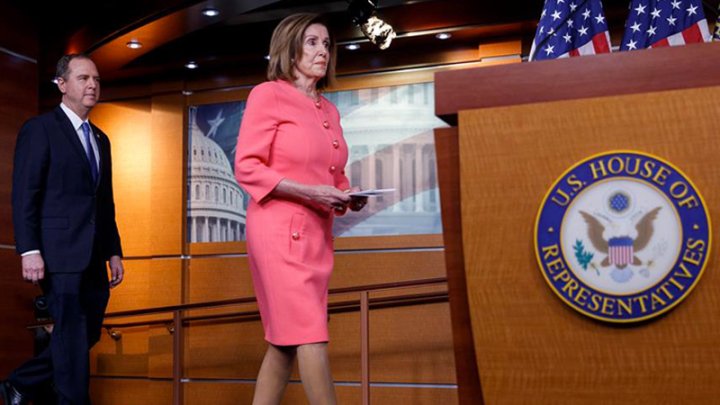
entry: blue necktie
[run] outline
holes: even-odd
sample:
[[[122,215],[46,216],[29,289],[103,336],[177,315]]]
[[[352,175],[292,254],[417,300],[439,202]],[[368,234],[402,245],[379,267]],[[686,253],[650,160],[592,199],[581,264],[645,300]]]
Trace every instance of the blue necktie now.
[[[83,122],[81,126],[84,136],[86,147],[86,155],[88,159],[93,180],[93,182],[97,183],[98,173],[98,169],[96,160],[93,148],[91,143],[90,136],[90,128],[88,122]]]

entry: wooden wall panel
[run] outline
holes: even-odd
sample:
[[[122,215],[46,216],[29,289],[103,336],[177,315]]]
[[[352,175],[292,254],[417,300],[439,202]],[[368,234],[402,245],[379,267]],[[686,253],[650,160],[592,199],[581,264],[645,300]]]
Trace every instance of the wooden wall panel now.
[[[261,323],[259,319],[248,321],[235,321],[193,322],[186,335],[185,372],[186,377],[193,378],[239,379],[255,380],[267,346],[263,338],[263,332]]]
[[[457,402],[457,394],[455,389],[447,388],[408,387],[371,387],[371,400],[373,405],[396,405],[401,404],[424,405],[451,404]],[[236,384],[201,382],[190,382],[185,385],[185,394],[186,404],[200,404],[227,405],[248,404],[252,402],[253,386],[249,384]],[[282,405],[308,405],[303,388],[299,381],[288,385]],[[338,404],[361,404],[361,392],[358,386],[336,386]]]
[[[428,383],[455,384],[456,378],[449,306],[447,303],[430,304],[370,311],[370,375],[371,381],[403,383]]]
[[[147,380],[139,379],[120,379],[92,378],[90,391],[93,403],[101,405],[158,404],[159,405],[172,404],[172,383],[168,381]],[[199,405],[205,402],[198,402]]]
[[[590,58],[560,59],[547,63],[520,64],[484,69],[469,69],[453,72],[441,72],[436,75],[436,114],[451,122],[457,122],[454,116],[459,110],[487,107],[505,106],[537,102],[608,96],[718,85],[720,78],[716,73],[719,59],[720,43],[709,43],[683,47],[672,47],[597,55]],[[558,86],[558,72],[562,72],[563,86]],[[472,91],[468,91],[468,84],[472,85]]]
[[[460,214],[460,178],[458,132],[456,127],[435,129],[435,141],[438,165],[438,182],[440,187],[443,228],[443,237],[445,241],[445,259],[453,335],[459,404],[482,405],[483,400],[470,319],[462,240],[462,224]]]
[[[23,123],[28,119],[37,114],[38,93],[37,74],[37,68],[36,64],[0,52],[0,231],[0,244],[14,245],[14,235],[12,227],[11,198],[12,168],[16,137]]]
[[[428,251],[415,251],[347,253],[340,252],[335,254],[335,268],[331,281],[330,288],[341,288],[354,286],[387,283],[430,278],[445,277],[444,252],[440,250],[430,250]]]
[[[41,293],[40,289],[22,280],[20,261],[14,250],[8,249],[0,249],[0,308],[2,308],[2,317],[0,323],[0,372],[0,376],[5,376],[13,369],[29,359],[33,352],[33,333],[25,327],[35,322],[33,307],[33,298]]]
[[[464,253],[473,329],[485,402],[493,404],[622,403],[647,404],[669,403],[714,404],[720,396],[720,346],[720,278],[716,252],[697,287],[685,301],[662,318],[636,326],[618,327],[594,321],[574,311],[557,298],[546,284],[537,265],[532,246],[534,220],[543,196],[554,180],[570,166],[592,154],[614,149],[637,149],[660,156],[683,169],[704,196],[712,218],[720,216],[720,147],[717,141],[717,118],[720,114],[720,104],[712,102],[720,87],[705,88],[472,110],[460,113],[461,186]]]
[[[126,256],[148,256],[181,255],[183,246],[182,231],[184,220],[183,199],[185,170],[183,162],[185,141],[183,122],[184,104],[181,96],[167,96],[128,102],[101,103],[92,111],[92,120],[109,135],[113,148],[113,172],[117,211],[117,217]]]
[[[134,377],[145,378],[172,378],[172,335],[164,324],[153,326],[142,326],[116,329],[121,333],[121,338],[117,340],[113,339],[107,333],[103,332],[101,340],[93,349],[91,353],[91,375],[96,376]]]
[[[440,278],[445,276],[443,250],[429,250],[428,251],[390,252],[338,252],[335,256],[335,266],[330,284],[331,289],[365,285],[399,282],[432,278]],[[195,257],[190,260],[188,282],[188,302],[199,302],[231,299],[255,295],[254,294],[246,255],[235,257]]]
[[[185,110],[183,96],[179,94],[170,96],[154,97],[152,103],[152,138],[150,139],[152,147],[152,170],[149,174],[152,179],[151,205],[153,230],[151,239],[153,255],[177,255],[182,253],[184,244],[183,233],[183,227],[185,223],[184,198],[186,168],[184,164],[186,138],[183,118]]]
[[[181,304],[182,260],[178,258],[174,259],[124,259],[125,275],[123,283],[111,291],[111,296],[107,311],[112,312],[125,311]],[[114,323],[127,321],[122,318],[112,318],[105,321]]]
[[[456,384],[448,303],[440,303],[405,307],[371,310],[370,321],[371,345],[370,360],[372,381],[401,383],[429,383]],[[246,321],[231,321],[193,322],[187,334],[186,377],[193,378],[236,379],[255,379],[266,348],[261,324],[258,319]],[[345,313],[331,313],[329,322],[330,340],[329,349],[333,375],[336,381],[360,381],[360,321],[358,312]],[[296,369],[292,378],[300,379]]]
[[[195,257],[190,259],[187,282],[186,303],[192,303],[223,300],[254,296],[251,277],[248,266],[247,256],[236,256],[234,257]]]
[[[13,155],[17,135],[23,123],[38,113],[38,69],[35,63],[0,51],[0,307],[3,313],[0,326],[0,377],[4,378],[9,372],[31,356],[33,352],[33,334],[25,327],[34,321],[33,298],[41,293],[40,289],[22,280],[20,260],[15,251],[11,201]],[[38,40],[30,17],[17,11],[14,5],[4,1],[0,6],[0,47],[30,58],[37,58]]]
[[[140,100],[120,103],[100,103],[92,111],[91,120],[109,136],[112,146],[113,172],[113,181],[116,209],[116,215],[125,257],[150,255],[151,239],[154,224],[151,218],[151,187],[152,151],[150,142],[152,138],[151,127],[151,105],[149,101]]]
[[[121,334],[120,340],[114,340],[104,330],[100,342],[93,348],[91,364],[93,375],[107,376],[160,377],[168,378],[172,376],[172,335],[168,329],[171,322],[166,324],[147,326],[121,327],[114,328]],[[107,313],[177,305],[181,304],[182,261],[178,259],[132,259],[124,261],[125,269],[125,278],[122,284],[111,291],[111,297]],[[105,318],[105,324],[110,326],[131,322],[142,322],[154,320],[171,320],[172,312],[148,316],[116,317]]]

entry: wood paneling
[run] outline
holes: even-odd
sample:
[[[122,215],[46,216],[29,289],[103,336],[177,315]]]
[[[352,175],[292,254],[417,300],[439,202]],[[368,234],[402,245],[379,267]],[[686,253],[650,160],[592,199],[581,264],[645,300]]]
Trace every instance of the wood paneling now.
[[[689,176],[705,198],[712,218],[720,216],[720,169],[716,127],[720,104],[709,102],[720,92],[720,87],[703,88],[472,110],[460,113],[460,157],[464,255],[473,331],[484,397],[488,403],[517,404],[581,403],[586,404],[628,403],[643,404],[672,403],[713,404],[720,395],[720,347],[720,279],[717,262],[712,260],[692,294],[666,316],[641,325],[618,327],[594,321],[575,312],[555,296],[542,277],[533,252],[533,227],[537,210],[548,187],[567,168],[590,155],[613,149],[636,149],[657,155],[677,165]]]
[[[187,303],[223,300],[254,296],[247,257],[222,257],[194,258],[190,260],[187,290]]]
[[[13,369],[30,358],[33,352],[33,333],[25,327],[34,322],[33,298],[41,293],[40,289],[22,281],[20,259],[14,249],[14,235],[12,221],[11,192],[12,186],[12,168],[16,137],[23,123],[38,112],[38,86],[37,79],[38,69],[35,63],[0,51],[0,245],[5,245],[0,248],[0,306],[3,312],[0,325],[0,377],[4,377]],[[0,47],[31,58],[37,57],[38,42],[29,18],[18,11],[13,3],[3,2],[0,6]]]
[[[399,404],[430,405],[457,403],[457,392],[454,388],[408,387],[371,387],[371,400],[373,405],[395,405]],[[234,384],[211,382],[193,382],[185,384],[186,404],[203,404],[226,405],[248,404],[252,402],[253,385],[238,383]],[[303,388],[299,382],[292,382],[287,389],[281,405],[308,405]],[[356,386],[336,386],[337,399],[339,404],[361,404],[361,395],[360,388]]]
[[[33,332],[25,327],[35,322],[33,308],[33,298],[41,293],[40,289],[22,280],[20,260],[14,250],[6,249],[0,249],[0,297],[0,307],[3,313],[0,323],[0,356],[3,360],[0,364],[0,376],[6,376],[10,371],[30,358],[33,353]]]
[[[338,288],[395,282],[440,277],[445,277],[444,256],[443,251],[408,251],[406,252],[391,252],[383,253],[375,252],[359,253],[338,253],[335,257],[335,267],[329,288]]]
[[[152,98],[152,170],[150,174],[152,181],[151,203],[153,224],[152,240],[152,255],[176,255],[181,253],[184,242],[183,235],[183,227],[185,223],[185,178],[186,168],[184,163],[186,138],[183,118],[185,111],[182,94]]]
[[[442,128],[435,130],[435,141],[438,166],[438,182],[440,186],[444,240],[446,241],[445,258],[452,324],[459,404],[481,405],[483,400],[470,319],[465,272],[462,239],[462,224],[460,216],[460,178],[458,132],[457,128]]]
[[[117,329],[121,334],[121,338],[117,340],[110,337],[107,333],[103,333],[100,341],[93,349],[91,355],[91,375],[98,376],[133,377],[142,378],[172,378],[172,335],[165,325],[150,326],[142,326]]]
[[[34,26],[35,20],[31,14],[22,11],[15,2],[2,2],[0,5],[0,47],[5,48],[29,58],[37,59],[39,46],[38,35]],[[37,79],[35,76],[32,81],[24,83],[24,88],[23,93],[27,93],[30,88],[26,87],[36,88],[33,97],[37,97],[37,90],[36,85]],[[37,75],[37,68],[33,67],[28,73],[33,72]],[[4,77],[1,79],[9,79],[9,77]],[[18,81],[18,86],[23,82]]]
[[[125,256],[146,256],[180,255],[182,251],[182,228],[184,221],[183,199],[184,191],[184,137],[183,118],[184,110],[182,96],[168,96],[145,100],[127,102],[98,104],[92,112],[92,120],[109,135],[113,148],[113,177],[118,220]]]
[[[371,381],[399,383],[426,383],[455,384],[455,375],[452,344],[450,333],[449,308],[447,303],[433,304],[375,310],[370,313],[371,350],[370,355]],[[255,379],[267,345],[263,339],[262,326],[258,320],[240,322],[231,321],[193,322],[188,332],[186,359],[186,377],[193,378],[234,379]],[[360,381],[360,318],[357,312],[331,314],[329,323],[330,335],[329,350],[333,376],[336,381]],[[299,379],[299,375],[295,369],[292,378]]]
[[[154,404],[172,404],[172,382],[168,381],[147,380],[139,379],[121,379],[91,378],[91,397],[94,403],[105,405]],[[211,402],[196,402],[199,404]]]
[[[440,234],[427,234],[425,235],[403,235],[381,236],[355,237],[343,237],[334,239],[335,251],[352,250],[393,249],[422,248],[438,248],[443,246],[443,236]],[[189,253],[194,256],[225,254],[242,254],[247,253],[245,242],[213,242],[211,243],[193,243],[189,244]]]
[[[646,50],[598,55],[582,58],[547,61],[483,69],[470,69],[436,74],[436,113],[450,123],[456,123],[455,114],[462,109],[502,106],[545,101],[572,99],[580,97],[596,97],[704,86],[720,85],[720,77],[717,73],[717,68],[720,64],[720,42],[682,47]],[[562,72],[562,86],[558,85],[558,72]],[[473,91],[467,91],[468,83],[472,83]]]
[[[182,304],[181,286],[182,280],[182,259],[176,258],[174,259],[124,259],[125,274],[123,283],[111,291],[111,296],[107,311],[112,312],[124,311]],[[112,318],[112,320],[106,319],[106,322],[126,322],[124,318]]]
[[[37,80],[37,65],[0,52],[0,106],[0,230],[0,244],[14,245],[14,233],[12,227],[11,194],[13,158],[17,134],[25,121],[37,114],[38,93]]]
[[[123,252],[126,257],[150,255],[151,237],[155,225],[151,217],[151,180],[152,158],[151,103],[146,100],[118,103],[100,103],[92,111],[91,120],[107,134],[112,144],[113,174],[113,182],[116,210],[116,216],[123,248]]]

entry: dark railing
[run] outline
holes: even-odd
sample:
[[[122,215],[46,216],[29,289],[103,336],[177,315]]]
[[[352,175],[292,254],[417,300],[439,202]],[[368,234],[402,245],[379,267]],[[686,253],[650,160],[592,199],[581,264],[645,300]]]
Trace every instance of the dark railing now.
[[[113,339],[120,340],[122,335],[118,329],[137,326],[160,325],[168,325],[168,329],[173,335],[173,405],[180,405],[184,404],[182,383],[184,364],[184,335],[185,325],[190,322],[225,319],[233,319],[254,320],[259,319],[259,311],[235,311],[221,314],[186,316],[187,311],[249,304],[255,302],[254,296],[233,299],[195,303],[107,313],[105,319],[121,318],[162,314],[172,314],[172,318],[165,319],[119,323],[107,322],[103,325]],[[383,297],[370,298],[370,292],[427,286],[447,283],[447,279],[443,277],[352,287],[331,289],[328,294],[332,295],[358,293],[360,299],[331,302],[327,305],[329,313],[361,311],[361,388],[363,405],[370,405],[369,318],[369,310],[383,308],[444,302],[448,301],[448,291],[410,294],[401,294]]]

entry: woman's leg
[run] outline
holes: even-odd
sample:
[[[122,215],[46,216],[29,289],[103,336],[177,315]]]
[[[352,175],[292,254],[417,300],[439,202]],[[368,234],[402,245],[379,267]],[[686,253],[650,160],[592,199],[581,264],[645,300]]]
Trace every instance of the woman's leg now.
[[[327,347],[327,343],[316,343],[297,346],[297,352],[300,374],[304,389],[306,393],[308,400],[311,405],[336,405],[336,396],[330,369]]]
[[[291,373],[293,364],[296,354],[296,347],[280,347],[270,344],[267,350],[258,375],[256,385],[253,401],[253,405],[275,405],[280,404]]]

